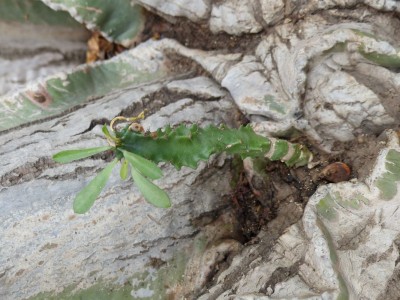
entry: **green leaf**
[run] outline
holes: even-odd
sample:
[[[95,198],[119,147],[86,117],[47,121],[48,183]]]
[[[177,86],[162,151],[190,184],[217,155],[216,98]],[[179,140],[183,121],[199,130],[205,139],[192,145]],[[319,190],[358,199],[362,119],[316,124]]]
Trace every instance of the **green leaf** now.
[[[131,170],[132,177],[135,183],[146,200],[151,204],[157,207],[163,208],[167,208],[171,206],[171,203],[169,197],[166,192],[161,189],[157,186],[145,178],[139,171],[132,167]]]
[[[122,0],[105,1],[103,0],[41,0],[55,10],[66,10],[74,18],[85,25],[92,30],[99,31],[108,38],[127,47],[132,45],[137,39],[140,32],[144,29],[145,21],[145,10],[140,6],[132,1]]]
[[[112,149],[114,147],[108,146],[102,146],[104,147],[99,147],[83,149],[70,150],[62,151],[54,155],[53,154],[53,159],[57,162],[62,163],[66,163],[92,156],[93,155]]]
[[[91,182],[79,192],[75,199],[73,204],[73,208],[75,213],[82,214],[88,211],[105,186],[105,185],[111,174],[112,170],[118,161],[116,158],[111,163],[98,174]]]
[[[151,179],[158,179],[162,177],[163,175],[161,169],[154,163],[136,154],[123,150],[122,151],[122,152],[127,161],[128,160],[131,165],[139,171],[145,176]]]
[[[38,120],[59,114],[68,111],[73,107],[84,104],[92,97],[100,97],[107,95],[113,91],[117,91],[126,88],[133,88],[145,83],[159,80],[167,76],[167,67],[163,59],[157,60],[157,66],[156,71],[148,61],[146,51],[134,48],[118,55],[108,60],[93,64],[87,65],[83,68],[79,66],[67,73],[49,77],[47,80],[40,83],[30,85],[16,93],[0,96],[0,132],[12,128]],[[37,102],[32,96],[32,92],[39,97],[38,100],[43,100],[42,96],[45,96],[46,102],[42,104]],[[21,59],[15,61],[14,68],[18,68],[21,64]],[[63,45],[69,41],[65,39],[60,39],[59,44]],[[101,1],[108,2],[115,6],[114,1]],[[60,46],[60,52],[64,51],[64,47]],[[154,49],[150,45],[145,49]],[[0,0],[0,10],[4,9],[3,8]],[[24,31],[25,26],[19,31]],[[24,39],[23,34],[20,39]],[[29,92],[31,96],[28,97]]]
[[[312,154],[303,146],[261,136],[255,133],[251,126],[243,126],[238,129],[211,125],[202,128],[195,125],[186,125],[182,124],[174,128],[168,126],[159,129],[152,134],[133,131],[126,127],[114,133],[121,140],[117,148],[118,152],[126,153],[125,151],[139,155],[155,163],[164,162],[171,163],[179,170],[182,166],[186,166],[195,169],[200,161],[208,160],[211,154],[225,152],[232,155],[239,154],[242,158],[249,157],[258,157],[265,155],[272,160],[281,160],[284,158],[285,162],[290,161],[291,166],[300,166],[307,165],[312,158]],[[283,151],[271,157],[269,152],[272,147],[277,149],[280,148],[282,143],[298,150],[288,158]],[[277,143],[275,147],[273,143]]]
[[[102,131],[105,136],[109,138],[113,139],[113,137],[110,133],[106,124],[105,123],[102,127]]]
[[[121,164],[120,175],[120,176],[122,180],[126,180],[128,176],[128,167],[129,165],[127,160],[125,159],[124,159]]]
[[[117,138],[109,132],[108,128],[106,124],[104,124],[102,128],[102,131],[105,136],[112,141],[114,141],[114,142],[118,141],[118,138]]]
[[[47,25],[77,28],[82,26],[76,21],[66,12],[61,11],[57,12],[51,9],[40,1],[34,0],[1,0],[0,20],[10,22],[14,27],[19,25],[19,23],[23,24],[47,26]]]

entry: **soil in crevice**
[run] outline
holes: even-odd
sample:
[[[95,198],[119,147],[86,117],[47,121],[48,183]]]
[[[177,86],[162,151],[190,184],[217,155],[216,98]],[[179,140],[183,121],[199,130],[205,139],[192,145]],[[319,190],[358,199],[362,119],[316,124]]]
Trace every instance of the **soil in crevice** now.
[[[233,36],[226,33],[214,33],[210,31],[208,22],[201,24],[194,23],[184,18],[174,18],[174,23],[170,22],[159,16],[150,12],[146,12],[147,22],[144,30],[140,39],[142,41],[150,39],[156,39],[169,38],[177,41],[188,48],[197,49],[201,49],[207,51],[219,50],[226,53],[242,53],[249,49],[253,51],[261,40],[262,34],[244,34],[240,36]]]

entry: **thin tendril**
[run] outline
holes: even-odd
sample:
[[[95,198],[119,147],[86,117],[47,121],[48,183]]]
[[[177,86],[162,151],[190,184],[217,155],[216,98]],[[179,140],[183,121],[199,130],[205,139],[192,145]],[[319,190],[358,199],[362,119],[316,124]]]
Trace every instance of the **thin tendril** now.
[[[145,112],[147,112],[146,108],[145,110],[135,117],[131,117],[129,118],[122,116],[118,116],[112,119],[112,120],[110,123],[110,129],[114,132],[117,130],[113,127],[115,126],[117,122],[121,121],[122,122],[127,122],[131,123],[130,127],[135,124],[138,124],[133,122],[137,121],[135,120],[144,119],[145,117]]]

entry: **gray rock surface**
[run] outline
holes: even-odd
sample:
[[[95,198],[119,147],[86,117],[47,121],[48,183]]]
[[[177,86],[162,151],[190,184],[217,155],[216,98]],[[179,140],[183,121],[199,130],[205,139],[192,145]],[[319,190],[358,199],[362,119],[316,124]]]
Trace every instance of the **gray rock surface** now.
[[[163,15],[177,17],[185,17],[193,21],[198,21],[202,19],[206,19],[208,17],[210,10],[210,5],[212,0],[197,0],[199,1],[183,0],[167,1],[159,0],[137,0],[138,3],[156,11]]]
[[[391,0],[376,1],[372,0],[364,0],[360,1],[350,0],[336,0],[322,1],[314,0],[305,2],[296,0],[287,1],[261,0],[248,1],[228,0],[204,0],[200,1],[180,0],[169,0],[165,1],[155,0],[137,0],[137,2],[154,11],[169,18],[178,17],[185,17],[194,22],[203,22],[207,19],[210,29],[214,32],[224,32],[235,35],[257,33],[277,23],[281,22],[286,18],[290,19],[293,15],[306,16],[321,10],[327,10],[336,8],[347,9],[352,9],[354,5],[359,4],[362,10],[362,6],[384,12],[391,11],[400,12],[400,5],[397,1]]]
[[[384,147],[379,151],[375,164],[365,182],[356,180],[334,184],[320,186],[310,199],[303,213],[294,203],[286,205],[294,208],[283,207],[275,220],[269,224],[267,230],[260,233],[258,237],[259,243],[244,248],[242,252],[234,258],[230,267],[220,274],[214,286],[202,295],[199,299],[336,299],[398,299],[398,272],[397,261],[399,257],[398,240],[399,232],[398,228],[400,198],[398,193],[400,156],[399,136],[393,131],[388,131]],[[289,224],[296,220],[296,216],[303,214],[301,221]],[[382,178],[387,178],[389,172],[392,179],[385,179],[385,185],[381,185]],[[394,191],[390,188],[391,182],[396,186]]]
[[[228,90],[240,110],[251,120],[256,131],[268,135],[283,135],[293,128],[307,133],[322,148],[329,151],[336,140],[342,142],[353,140],[356,135],[371,131],[379,132],[395,123],[396,109],[390,99],[386,98],[384,92],[377,93],[373,80],[389,82],[393,90],[399,90],[397,74],[378,65],[371,65],[361,53],[357,45],[361,44],[372,53],[376,52],[385,55],[395,55],[396,51],[393,45],[368,36],[367,32],[372,30],[368,24],[347,23],[335,25],[319,25],[320,17],[308,17],[301,26],[304,34],[303,40],[298,40],[296,31],[300,29],[290,24],[277,26],[277,33],[269,36],[260,42],[254,55],[220,54],[186,48],[172,40],[163,40],[158,44],[159,49],[174,51],[195,61],[208,71],[220,85]],[[293,46],[289,49],[286,43],[280,42],[286,38]],[[347,45],[344,49],[335,51],[341,45]]]
[[[222,31],[226,32],[230,34],[237,34],[243,32],[252,33],[256,33],[262,30],[262,26],[256,19],[254,15],[254,8],[252,4],[238,0],[225,0],[220,3],[214,4],[212,7],[209,23],[211,31],[215,33]]]
[[[54,26],[23,24],[18,24],[0,21],[0,34],[1,38],[0,53],[0,95],[23,87],[28,83],[45,78],[50,75],[70,70],[84,62],[84,52],[86,48],[86,42],[89,36],[89,32],[83,28]]]

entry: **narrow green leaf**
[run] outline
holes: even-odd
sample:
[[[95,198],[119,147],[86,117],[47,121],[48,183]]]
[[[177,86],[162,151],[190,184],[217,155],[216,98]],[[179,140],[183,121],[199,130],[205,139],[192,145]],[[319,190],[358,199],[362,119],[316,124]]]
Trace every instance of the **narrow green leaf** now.
[[[136,169],[132,165],[131,170],[132,177],[135,183],[146,200],[151,204],[157,207],[163,208],[167,208],[171,206],[171,203],[169,197],[166,192],[161,189],[157,186],[148,180]]]
[[[119,160],[115,159],[105,168],[86,186],[79,192],[75,199],[73,204],[73,208],[75,213],[82,214],[88,211],[93,204],[96,199],[99,195],[104,187],[111,174],[112,170],[118,161]]]
[[[53,159],[57,162],[62,163],[66,163],[92,156],[101,152],[112,149],[114,147],[108,146],[102,146],[104,147],[99,147],[83,149],[70,150],[62,151],[53,155]]]
[[[121,151],[128,162],[145,176],[151,179],[158,179],[162,177],[163,175],[161,169],[154,163],[136,154],[123,150]]]
[[[120,176],[122,180],[126,180],[128,176],[128,167],[129,165],[127,160],[125,159],[123,159],[123,161],[121,163]]]
[[[102,127],[102,131],[105,136],[111,138],[112,138],[112,137],[108,129],[106,124],[105,123]]]
[[[102,131],[103,133],[106,137],[107,138],[115,142],[115,141],[119,140],[116,137],[109,132],[107,125],[104,124],[102,128]]]

